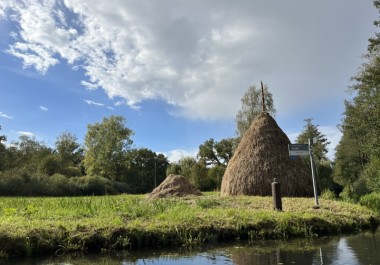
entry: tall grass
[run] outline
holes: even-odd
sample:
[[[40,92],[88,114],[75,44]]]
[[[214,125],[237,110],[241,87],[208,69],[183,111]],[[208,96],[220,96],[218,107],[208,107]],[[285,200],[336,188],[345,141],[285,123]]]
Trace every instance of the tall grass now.
[[[370,193],[372,194],[365,195],[360,198],[360,204],[378,212],[380,212],[380,193]]]
[[[133,249],[137,247],[179,245],[191,247],[215,241],[243,239],[252,240],[272,238],[313,237],[327,234],[361,230],[376,225],[380,218],[378,214],[362,206],[337,201],[321,200],[321,209],[313,209],[313,200],[306,198],[283,198],[283,212],[273,211],[272,198],[240,196],[232,197],[220,197],[215,194],[186,198],[173,198],[152,200],[143,195],[132,195],[42,198],[34,197],[0,197],[0,244],[1,256],[35,255],[39,253],[56,252],[60,254],[73,251],[112,251],[116,249]]]

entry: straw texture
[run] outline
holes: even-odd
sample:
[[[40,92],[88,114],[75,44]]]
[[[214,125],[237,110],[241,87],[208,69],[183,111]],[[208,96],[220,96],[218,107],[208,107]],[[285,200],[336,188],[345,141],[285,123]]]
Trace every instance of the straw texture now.
[[[180,197],[193,195],[198,196],[202,195],[202,193],[194,186],[190,183],[188,181],[184,176],[171,174],[157,187],[152,191],[149,197],[152,198],[176,197]]]
[[[271,184],[275,177],[281,185],[282,196],[312,196],[313,192],[310,168],[298,158],[294,160],[289,159],[288,145],[290,141],[286,135],[277,124],[275,120],[265,111],[258,115],[244,135],[226,169],[222,182],[221,191],[221,195],[255,195],[266,196],[271,195]]]

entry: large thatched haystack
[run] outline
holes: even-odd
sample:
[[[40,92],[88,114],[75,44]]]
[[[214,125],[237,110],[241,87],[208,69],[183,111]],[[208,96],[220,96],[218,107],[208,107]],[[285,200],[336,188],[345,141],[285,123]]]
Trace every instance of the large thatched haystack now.
[[[281,186],[282,196],[312,196],[313,192],[311,174],[308,166],[298,158],[294,160],[289,159],[288,145],[290,142],[287,136],[279,127],[274,119],[266,112],[262,112],[252,123],[250,127],[246,132],[243,137],[227,167],[222,181],[221,192],[222,195],[259,195],[264,196],[271,195],[271,184],[276,177]]]
[[[190,183],[188,181],[184,176],[171,174],[157,187],[152,191],[149,197],[152,198],[175,197],[180,197],[193,195],[194,196],[199,196],[203,194],[194,186]]]

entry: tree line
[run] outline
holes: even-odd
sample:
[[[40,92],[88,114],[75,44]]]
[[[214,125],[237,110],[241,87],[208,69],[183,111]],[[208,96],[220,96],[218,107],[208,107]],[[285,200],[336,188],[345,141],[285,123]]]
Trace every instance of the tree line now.
[[[177,162],[170,163],[165,156],[146,148],[134,148],[132,139],[133,131],[127,127],[125,118],[120,116],[105,117],[101,122],[89,125],[83,145],[78,142],[76,136],[69,132],[63,132],[57,139],[53,148],[47,146],[33,137],[21,136],[18,141],[5,146],[6,136],[0,134],[0,195],[78,195],[132,193],[144,193],[149,192],[163,181],[167,175],[172,173],[184,175],[188,180],[203,191],[219,189],[225,169],[245,131],[249,128],[253,120],[262,110],[261,103],[265,103],[267,112],[274,116],[276,112],[272,95],[267,86],[264,86],[265,98],[261,101],[260,90],[255,86],[251,86],[241,99],[241,107],[236,116],[236,136],[217,141],[211,137],[201,144],[196,157],[186,157]],[[354,99],[345,101],[345,111],[339,127],[343,135],[336,149],[334,161],[330,161],[326,155],[329,142],[327,138],[313,122],[312,118],[306,118],[304,128],[296,140],[297,143],[307,144],[309,138],[317,138],[314,148],[316,159],[318,192],[348,200],[356,201],[366,194],[380,192],[380,32],[369,40],[368,50],[360,70],[352,79],[354,83],[351,89]],[[374,6],[380,11],[380,0],[374,0]],[[375,26],[380,27],[380,18],[374,22]],[[310,163],[306,157],[304,164]]]
[[[146,148],[132,148],[133,142],[131,138],[133,131],[127,127],[125,118],[118,116],[105,117],[102,122],[89,125],[83,146],[79,143],[76,136],[69,132],[63,132],[57,139],[53,148],[47,146],[33,137],[22,135],[18,141],[13,142],[9,145],[5,145],[6,136],[2,135],[0,139],[0,195],[43,195],[47,196],[64,195],[93,195],[128,193],[144,193],[150,191],[166,177],[166,169],[169,163],[166,157]]]
[[[341,124],[339,126],[343,135],[336,149],[336,153],[334,171],[334,179],[344,187],[342,197],[351,200],[357,200],[365,194],[380,192],[380,89],[380,33],[376,33],[374,37],[370,38],[367,53],[364,58],[364,61],[358,73],[352,78],[353,84],[350,88],[350,92],[354,95],[351,101],[345,100],[345,110]],[[380,12],[380,0],[374,0],[374,6]],[[373,22],[376,27],[380,27],[380,19]]]
[[[179,161],[170,163],[166,157],[147,148],[134,148],[132,138],[134,133],[126,124],[126,119],[121,116],[112,116],[105,118],[100,122],[88,125],[83,145],[79,143],[77,137],[69,132],[64,132],[56,138],[54,147],[49,147],[32,137],[23,135],[17,140],[5,146],[6,136],[0,135],[0,194],[12,196],[19,195],[39,195],[43,196],[68,195],[78,195],[132,193],[146,193],[151,191],[163,181],[168,174],[181,174],[202,191],[219,190],[224,172],[243,134],[249,127],[253,120],[261,111],[261,105],[260,90],[255,86],[251,86],[241,99],[242,106],[236,116],[236,136],[216,141],[212,137],[200,145],[197,157],[185,157]],[[265,100],[268,112],[275,116],[275,111],[272,94],[265,85]],[[307,130],[303,133],[310,133],[311,120],[309,118]],[[315,126],[312,134],[320,134]],[[322,136],[321,145],[326,143]],[[322,150],[321,157],[325,158]]]

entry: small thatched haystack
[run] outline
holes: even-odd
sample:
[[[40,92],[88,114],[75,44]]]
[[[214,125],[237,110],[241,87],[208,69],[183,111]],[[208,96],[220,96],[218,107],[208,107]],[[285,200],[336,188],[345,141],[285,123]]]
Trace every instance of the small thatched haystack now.
[[[203,194],[194,186],[190,183],[188,181],[184,176],[171,174],[157,187],[152,191],[149,197],[152,198],[175,197],[182,197],[192,195],[199,196]]]
[[[259,195],[264,196],[271,195],[271,184],[276,177],[281,186],[282,196],[312,196],[313,192],[311,174],[309,168],[298,158],[292,161],[289,157],[288,146],[290,142],[287,136],[279,127],[274,119],[266,112],[262,112],[253,122],[242,138],[241,141],[227,167],[222,181],[221,192],[222,195]]]

